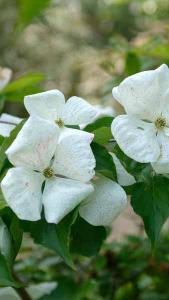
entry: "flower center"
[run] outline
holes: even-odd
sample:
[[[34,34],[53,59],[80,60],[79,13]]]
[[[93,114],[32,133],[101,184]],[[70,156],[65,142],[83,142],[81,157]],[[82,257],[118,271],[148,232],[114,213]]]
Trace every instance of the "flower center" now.
[[[58,126],[62,128],[63,126],[64,128],[64,123],[62,119],[60,118],[56,120],[55,121],[55,122]]]
[[[43,174],[46,178],[50,178],[54,176],[54,172],[53,169],[52,169],[48,167],[49,168],[44,169]]]
[[[167,124],[165,118],[160,117],[156,119],[155,124],[156,128],[159,129],[164,129],[162,128],[166,127]]]

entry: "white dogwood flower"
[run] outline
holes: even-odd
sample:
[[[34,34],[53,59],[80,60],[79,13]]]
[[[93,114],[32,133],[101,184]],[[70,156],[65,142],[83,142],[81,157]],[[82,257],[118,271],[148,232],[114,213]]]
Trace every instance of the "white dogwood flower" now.
[[[4,136],[5,137],[11,136],[10,135],[11,131],[15,128],[17,124],[19,124],[22,120],[22,119],[5,113],[3,113],[0,117],[0,135]]]
[[[112,223],[122,211],[126,208],[127,204],[127,197],[125,192],[121,186],[117,183],[103,176],[101,176],[95,180],[93,184],[95,191],[91,194],[89,196],[86,200],[81,203],[79,210],[80,216],[86,220],[89,224],[96,226],[107,226],[112,224]]]
[[[61,129],[65,125],[79,125],[85,123],[89,123],[94,118],[97,113],[96,109],[91,105],[83,99],[78,97],[74,96],[70,98],[65,103],[65,98],[63,94],[58,90],[52,90],[45,92],[24,97],[24,103],[27,110],[31,116],[36,116],[40,117],[49,121],[55,122]]]
[[[164,163],[169,162],[169,68],[164,64],[155,70],[147,71],[138,73],[127,78],[117,87],[113,88],[113,96],[125,109],[126,115],[117,116],[112,123],[112,132],[115,139],[123,152],[133,159],[142,163],[153,162]]]
[[[3,90],[5,87],[9,82],[12,76],[12,70],[11,70],[8,68],[4,68],[0,67],[0,90]]]
[[[93,191],[93,186],[89,182],[94,175],[95,159],[91,150],[90,145],[93,138],[93,134],[87,133],[81,134],[79,130],[63,130],[62,135],[57,125],[36,117],[30,117],[21,130],[13,143],[6,152],[9,160],[15,167],[10,169],[2,181],[1,186],[4,196],[8,204],[20,219],[34,221],[41,219],[42,204],[44,207],[45,219],[50,223],[57,223],[72,210]]]

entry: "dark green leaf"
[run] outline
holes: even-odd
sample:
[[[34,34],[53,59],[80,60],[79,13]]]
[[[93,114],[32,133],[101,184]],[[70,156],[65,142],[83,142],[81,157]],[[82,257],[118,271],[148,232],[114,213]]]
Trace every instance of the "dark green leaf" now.
[[[22,230],[20,222],[18,218],[14,215],[13,216],[11,220],[10,229],[10,231],[12,239],[12,244],[13,248],[14,258],[16,257],[18,253],[21,246],[23,234],[23,230]]]
[[[19,286],[15,280],[14,279],[8,266],[7,265],[7,264],[3,255],[0,254],[0,286],[7,287],[11,286],[13,287],[17,287]]]
[[[0,94],[0,114],[2,111],[4,106],[5,100],[5,96],[2,94]]]
[[[37,222],[23,222],[23,227],[26,232],[30,232],[33,239],[34,239],[35,243],[40,244],[57,252],[64,260],[69,266],[73,267],[73,263],[71,254],[70,253],[70,240],[71,228],[77,216],[77,212],[75,211],[66,216],[58,225],[48,223],[44,220],[43,219]]]
[[[167,219],[169,215],[169,179],[161,176],[154,176],[148,184],[142,183],[136,183],[134,186],[131,197],[131,204],[135,212],[142,217],[145,227],[147,234],[151,240],[153,246],[155,244],[159,236],[162,227],[164,223]]]
[[[60,277],[58,281],[57,279],[58,287],[50,294],[52,295],[44,296],[38,300],[78,300],[91,299],[91,298],[90,295],[88,299],[88,295],[94,294],[95,286],[96,288],[96,283],[91,280],[85,280],[85,282],[81,283],[81,282],[77,284],[73,279],[64,277]]]
[[[96,255],[99,251],[104,240],[105,240],[106,236],[106,231],[104,227],[100,226],[93,226],[86,222],[86,221],[79,217],[75,223],[72,228],[71,241],[71,250],[77,254],[90,257]]]
[[[11,266],[14,261],[19,251],[21,245],[22,239],[23,230],[22,229],[21,224],[18,218],[17,217],[9,207],[6,207],[2,210],[0,210],[0,215],[8,230],[10,235],[10,244],[9,242],[7,243],[12,245],[11,246],[10,259],[8,259],[8,263],[10,262]],[[3,253],[2,253],[3,255],[5,254]],[[8,235],[7,236],[8,238]],[[8,239],[9,241],[9,238]]]
[[[92,143],[91,145],[92,149],[93,152],[96,160],[96,171],[112,179],[113,180],[117,180],[116,168],[111,155],[109,153],[106,148],[96,143]]]

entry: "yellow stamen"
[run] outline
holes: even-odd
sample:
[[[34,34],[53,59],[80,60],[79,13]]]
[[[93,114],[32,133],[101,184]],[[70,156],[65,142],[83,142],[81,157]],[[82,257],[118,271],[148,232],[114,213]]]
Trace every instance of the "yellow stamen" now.
[[[49,168],[44,169],[43,174],[46,178],[50,178],[54,176],[54,172],[51,168],[47,167]]]
[[[64,127],[64,123],[62,119],[60,118],[56,120],[55,119],[55,123],[60,127]]]
[[[156,128],[160,130],[163,129],[165,129],[163,128],[167,126],[167,124],[165,118],[160,117],[156,119],[155,124]]]

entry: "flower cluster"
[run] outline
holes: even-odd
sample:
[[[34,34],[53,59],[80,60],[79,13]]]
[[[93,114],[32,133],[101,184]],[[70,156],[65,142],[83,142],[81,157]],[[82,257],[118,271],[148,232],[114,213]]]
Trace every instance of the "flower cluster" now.
[[[98,117],[98,110],[81,98],[72,97],[66,102],[63,94],[57,90],[50,91],[25,97],[24,104],[30,116],[20,131],[18,135],[6,152],[7,157],[14,167],[8,170],[6,175],[1,182],[1,187],[7,203],[20,219],[32,221],[38,221],[43,213],[48,223],[58,223],[77,206],[81,217],[91,224],[96,226],[103,225],[109,225],[123,210],[127,204],[126,195],[122,187],[117,183],[108,178],[96,173],[95,172],[95,158],[91,149],[90,145],[93,139],[93,134],[78,129],[70,128],[73,125],[79,126],[90,123]]]
[[[112,132],[115,139],[123,152],[131,158],[142,163],[151,163],[157,173],[169,173],[169,68],[164,64],[155,70],[146,71],[138,73],[127,78],[118,86],[113,88],[113,97],[123,106],[126,113],[118,116],[114,119],[112,125]]]

